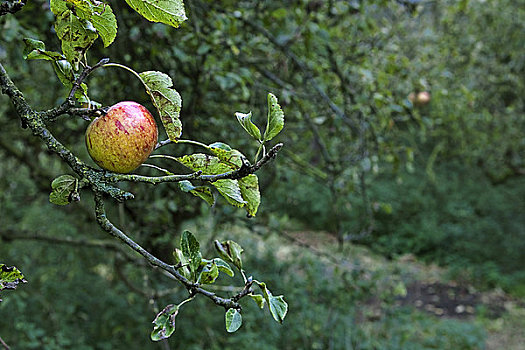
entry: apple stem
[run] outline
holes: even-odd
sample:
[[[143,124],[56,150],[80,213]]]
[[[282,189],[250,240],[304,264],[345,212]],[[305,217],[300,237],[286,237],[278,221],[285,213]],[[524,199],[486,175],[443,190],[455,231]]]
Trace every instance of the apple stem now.
[[[264,142],[261,142],[259,146],[255,156],[254,163],[258,163],[257,162],[259,158],[259,154],[260,156],[261,151],[263,151],[263,157],[264,157],[266,152],[265,151]]]
[[[155,150],[165,145],[172,143],[173,142],[169,139],[167,139],[163,141],[159,141],[156,146],[155,149]]]
[[[180,303],[178,305],[179,308],[186,303],[192,301],[195,297],[195,295],[194,295],[190,297],[189,298],[184,300]]]
[[[180,139],[176,142],[179,143],[183,143],[196,145],[204,148],[208,150],[211,148],[207,145],[203,143],[196,141],[192,140]]]
[[[144,163],[139,166],[142,166],[152,168],[160,171],[165,173],[167,175],[174,175],[173,173],[166,169],[159,167],[155,165]]]
[[[124,69],[130,72],[136,76],[139,79],[146,89],[147,93],[152,97],[153,97],[151,91],[148,86],[141,77],[139,73],[128,67],[127,66],[116,63],[107,63],[102,66],[104,67],[116,67]],[[155,104],[155,100],[154,102],[152,98],[153,103]]]

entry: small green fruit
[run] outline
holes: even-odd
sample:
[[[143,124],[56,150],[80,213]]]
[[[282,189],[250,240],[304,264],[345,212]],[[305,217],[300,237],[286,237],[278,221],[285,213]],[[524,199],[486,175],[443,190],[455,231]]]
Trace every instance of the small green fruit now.
[[[134,170],[144,162],[155,148],[158,137],[158,131],[156,123],[149,111],[143,106],[135,102],[125,101],[116,104],[110,108],[106,114],[93,120],[86,130],[85,139],[88,152],[94,162],[102,168],[116,173],[128,173]]]

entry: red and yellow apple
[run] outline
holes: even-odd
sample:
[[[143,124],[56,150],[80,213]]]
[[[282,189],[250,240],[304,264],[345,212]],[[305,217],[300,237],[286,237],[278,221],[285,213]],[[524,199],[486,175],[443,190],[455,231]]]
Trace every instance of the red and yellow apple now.
[[[116,173],[129,173],[141,165],[149,156],[156,146],[158,137],[158,131],[156,123],[152,115],[144,106],[132,101],[125,101],[113,105],[106,114],[93,120],[86,130],[85,139],[88,152],[94,162],[102,168]]]
[[[408,96],[408,98],[413,105],[416,106],[423,106],[429,103],[431,98],[430,93],[426,91],[422,91],[417,93],[411,92]]]
[[[419,105],[425,105],[429,103],[431,98],[430,95],[430,93],[426,91],[422,91],[418,93],[416,97],[416,100]]]

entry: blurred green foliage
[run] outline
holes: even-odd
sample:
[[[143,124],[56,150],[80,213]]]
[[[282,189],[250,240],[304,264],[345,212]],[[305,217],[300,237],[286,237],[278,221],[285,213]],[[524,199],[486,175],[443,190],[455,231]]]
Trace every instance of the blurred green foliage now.
[[[272,227],[329,231],[343,244],[362,243],[391,258],[408,252],[449,267],[455,275],[488,287],[500,287],[525,296],[524,248],[525,228],[524,158],[525,65],[525,1],[305,1],[186,1],[189,20],[177,29],[145,21],[119,0],[113,6],[120,30],[115,42],[106,50],[98,42],[88,55],[92,63],[105,56],[139,71],[157,70],[169,73],[183,100],[183,136],[204,142],[225,141],[238,149],[256,150],[235,120],[234,112],[253,113],[252,121],[262,126],[266,112],[266,95],[269,90],[279,97],[288,122],[278,139],[286,144],[277,161],[259,173],[263,201],[254,223],[259,225],[263,240],[243,232],[238,241],[250,252],[246,264],[290,301],[290,311],[283,327],[268,321],[248,302],[242,328],[232,336],[225,333],[223,312],[202,300],[181,311],[172,347],[188,349],[236,349],[249,344],[255,349],[482,349],[485,335],[480,326],[449,320],[439,320],[394,307],[389,271],[371,272],[366,266],[348,272],[308,253],[277,252],[284,245],[272,235]],[[30,282],[2,295],[0,334],[7,343],[22,349],[152,349],[148,336],[155,306],[123,282],[122,273],[138,288],[151,284],[158,288],[172,288],[172,283],[144,268],[122,263],[122,254],[45,242],[1,239],[0,262],[19,267]],[[68,170],[21,128],[7,99],[0,94],[0,233],[105,239],[88,214],[92,206],[88,195],[78,204],[59,209],[46,202],[52,179]],[[219,202],[211,209],[167,184],[154,190],[130,183],[127,188],[140,198],[110,210],[144,247],[169,260],[178,235],[193,220],[199,223],[194,231],[200,239],[227,238],[247,222],[242,213]],[[0,59],[35,108],[47,109],[62,102],[66,92],[47,63],[22,61],[22,37],[44,40],[48,49],[57,50],[61,45],[52,30],[53,17],[45,0],[29,2],[18,15],[0,17]],[[152,109],[140,85],[121,70],[98,70],[88,81],[90,97],[106,106],[124,100],[140,101]],[[64,143],[85,160],[90,160],[83,144],[85,121],[62,118],[51,127]],[[431,91],[431,103],[415,108],[406,97],[413,91]],[[380,298],[383,312],[379,319],[363,317],[370,298]],[[185,291],[178,290],[158,304],[178,301]],[[170,152],[179,155],[189,150],[187,145],[170,145]]]

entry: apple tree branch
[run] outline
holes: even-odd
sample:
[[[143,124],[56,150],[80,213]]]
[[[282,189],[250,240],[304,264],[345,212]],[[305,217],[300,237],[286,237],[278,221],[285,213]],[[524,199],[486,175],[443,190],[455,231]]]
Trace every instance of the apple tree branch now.
[[[251,278],[246,278],[243,289],[236,294],[229,298],[223,298],[184,277],[178,270],[181,266],[166,263],[149,252],[113,224],[107,217],[103,196],[108,195],[118,201],[132,199],[134,195],[109,184],[122,181],[142,182],[156,184],[164,182],[175,182],[190,179],[196,179],[211,182],[221,179],[238,179],[254,173],[274,158],[282,147],[282,144],[276,144],[266,155],[253,165],[245,162],[240,169],[219,175],[204,175],[200,171],[191,174],[153,177],[135,175],[117,174],[93,168],[86,164],[60,142],[50,131],[45,122],[59,115],[67,113],[72,105],[69,101],[74,94],[75,87],[73,87],[69,95],[68,100],[58,107],[47,112],[38,112],[32,108],[9,76],[3,65],[0,62],[0,84],[1,92],[9,97],[24,127],[28,129],[45,144],[50,151],[58,156],[86,183],[85,187],[90,187],[94,194],[96,221],[102,229],[144,257],[149,264],[164,271],[185,286],[191,297],[200,294],[208,298],[216,304],[227,309],[242,309],[239,303],[240,299],[250,294],[253,282]],[[108,61],[101,60],[96,66],[85,68],[75,85],[78,87],[91,71]],[[104,242],[92,242],[94,246],[99,245],[104,248],[114,249],[115,247]],[[67,240],[60,243],[76,244]],[[46,239],[41,237],[31,237],[35,239]]]

